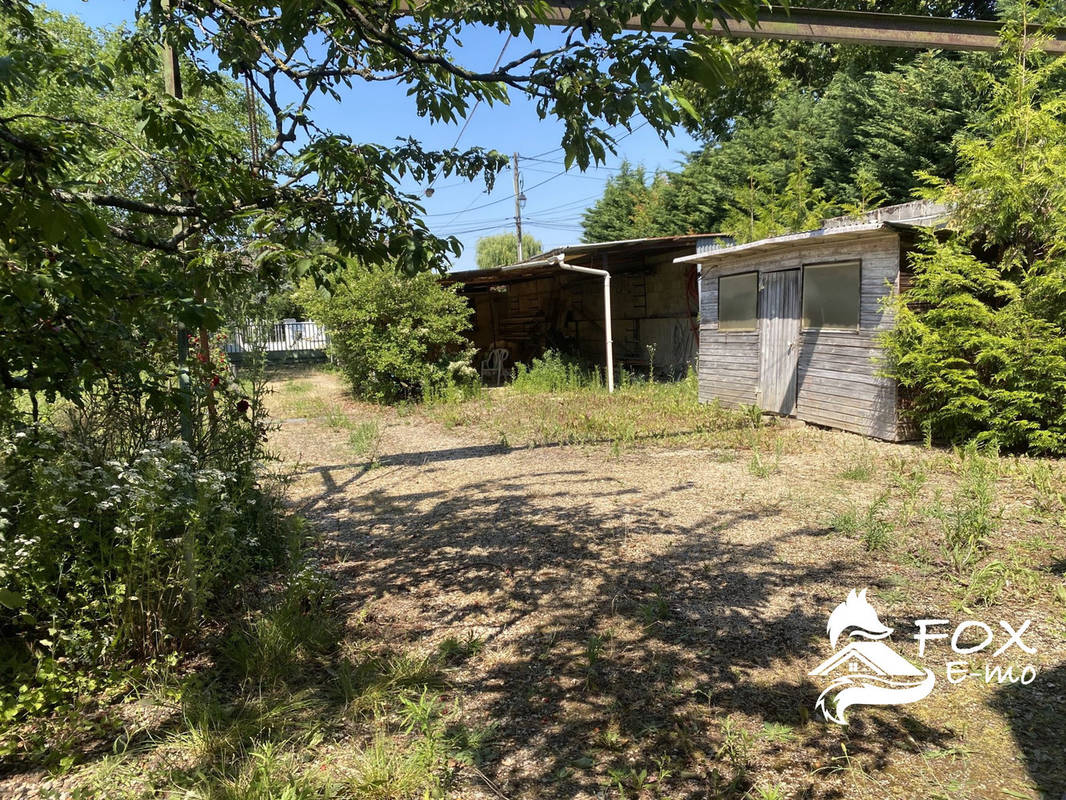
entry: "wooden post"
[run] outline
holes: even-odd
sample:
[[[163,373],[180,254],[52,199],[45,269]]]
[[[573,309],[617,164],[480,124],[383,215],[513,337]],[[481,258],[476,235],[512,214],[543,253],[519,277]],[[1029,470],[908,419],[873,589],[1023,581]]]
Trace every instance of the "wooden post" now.
[[[188,363],[189,351],[188,330],[180,323],[177,342],[177,353],[180,402],[179,410],[182,438],[191,449],[194,444],[192,417],[192,394]],[[182,535],[183,570],[185,579],[184,596],[187,618],[192,621],[196,612],[198,588],[195,531],[191,526],[187,526]],[[162,57],[162,66],[166,93],[180,100],[183,96],[178,55],[168,38],[164,37]],[[161,9],[168,14],[172,11],[172,0],[161,0]],[[180,216],[174,232],[180,233],[185,230],[185,218]],[[179,246],[179,259],[185,268],[185,240]],[[179,166],[179,182],[184,179]],[[205,339],[201,335],[201,346]]]

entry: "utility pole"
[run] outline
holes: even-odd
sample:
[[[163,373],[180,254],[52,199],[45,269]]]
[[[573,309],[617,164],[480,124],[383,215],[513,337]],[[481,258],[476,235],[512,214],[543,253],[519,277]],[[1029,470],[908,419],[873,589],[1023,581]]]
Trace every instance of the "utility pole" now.
[[[515,200],[515,216],[517,243],[517,258],[518,262],[523,261],[523,244],[522,239],[521,206],[525,196],[520,193],[519,164],[519,157],[517,151],[513,155],[513,181]]]

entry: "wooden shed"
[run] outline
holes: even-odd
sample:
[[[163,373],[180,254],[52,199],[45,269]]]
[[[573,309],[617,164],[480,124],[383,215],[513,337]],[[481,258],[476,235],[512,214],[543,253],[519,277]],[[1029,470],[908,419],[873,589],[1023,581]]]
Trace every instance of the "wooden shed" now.
[[[900,418],[901,398],[895,381],[882,375],[883,351],[878,337],[893,325],[893,313],[884,301],[906,287],[910,275],[909,258],[918,230],[937,223],[947,215],[943,206],[921,202],[883,208],[860,216],[827,219],[821,229],[719,248],[676,259],[680,263],[700,263],[702,270],[698,372],[700,401],[716,400],[728,406],[753,405],[766,411],[891,441],[913,438],[913,429]]]
[[[536,256],[524,262],[503,267],[449,273],[441,279],[446,283],[455,283],[474,309],[472,339],[481,354],[500,347],[509,350],[508,370],[515,362],[526,362],[551,348],[597,365],[605,363],[604,295],[602,278],[562,269],[557,262],[559,258],[574,266],[607,271],[610,275],[613,364],[641,372],[648,368],[649,348],[654,349],[655,369],[662,377],[681,377],[695,361],[698,333],[699,294],[696,264],[676,262],[679,257],[692,254],[716,241],[732,241],[715,233],[569,245]]]

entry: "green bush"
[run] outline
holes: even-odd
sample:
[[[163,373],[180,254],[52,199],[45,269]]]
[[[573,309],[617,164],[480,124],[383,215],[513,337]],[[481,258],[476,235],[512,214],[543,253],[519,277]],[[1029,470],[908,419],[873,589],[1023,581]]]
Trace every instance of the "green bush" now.
[[[353,264],[345,269],[330,294],[306,285],[298,296],[315,320],[326,327],[331,337],[331,350],[356,395],[375,402],[390,402],[406,399],[424,399],[447,392],[450,386],[472,386],[477,377],[471,363],[475,352],[465,336],[472,310],[454,288],[442,286],[434,275],[425,273],[409,278],[390,268],[367,269]]]
[[[217,417],[210,433],[197,443],[197,452],[174,438],[167,418],[157,418],[141,404],[86,396],[83,409],[69,408],[50,424],[14,426],[0,431],[0,627],[0,753],[4,752],[3,727],[27,714],[74,699],[95,670],[175,651],[192,636],[203,617],[231,606],[244,576],[284,564],[296,546],[295,531],[281,514],[279,497],[261,484],[260,458],[264,429],[254,410],[259,404],[221,386],[216,393]]]

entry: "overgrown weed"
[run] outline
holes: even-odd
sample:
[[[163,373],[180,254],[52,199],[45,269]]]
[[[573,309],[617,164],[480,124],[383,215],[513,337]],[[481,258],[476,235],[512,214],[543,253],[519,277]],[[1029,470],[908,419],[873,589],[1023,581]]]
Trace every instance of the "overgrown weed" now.
[[[425,412],[448,427],[470,426],[492,431],[494,438],[506,447],[545,446],[560,444],[605,444],[614,456],[639,443],[686,438],[710,438],[733,447],[741,443],[744,430],[743,415],[722,408],[718,403],[701,404],[698,400],[698,383],[694,371],[678,382],[653,382],[628,376],[620,380],[614,394],[608,394],[597,371],[586,371],[550,352],[528,369],[520,364],[513,385],[477,396],[466,402],[426,405]]]
[[[156,694],[172,697],[180,711],[176,723],[151,739],[148,746],[122,750],[81,776],[80,790],[86,798],[102,793],[114,798],[137,798],[161,794],[194,798],[309,800],[344,795],[376,798],[443,797],[461,767],[481,762],[494,730],[466,726],[458,700],[445,700],[443,669],[460,650],[466,657],[479,651],[478,639],[444,645],[438,653],[426,655],[383,649],[382,643],[341,641],[331,583],[318,571],[306,565],[294,572],[274,601],[253,618],[242,622],[221,644],[216,667],[172,686],[158,687]],[[194,769],[159,770],[159,763],[191,763]],[[318,756],[328,748],[328,760]]]
[[[766,478],[779,472],[784,443],[779,437],[774,439],[774,449],[772,454],[763,454],[760,449],[757,438],[753,432],[750,438],[752,454],[749,464],[749,473],[755,477]]]
[[[839,473],[839,477],[845,480],[860,482],[865,482],[871,480],[875,472],[875,466],[873,456],[868,447],[864,446],[860,452],[848,466]]]
[[[998,603],[1008,590],[1023,600],[1031,599],[1039,589],[1040,583],[1039,573],[1024,565],[1013,552],[1004,559],[994,559],[975,569],[965,582],[962,603],[963,608],[973,605],[990,606]]]
[[[348,445],[357,456],[366,457],[371,463],[375,463],[379,457],[383,432],[380,423],[376,420],[366,420],[356,425],[349,434]]]
[[[863,510],[853,504],[830,518],[829,529],[847,536],[861,538],[867,549],[871,551],[882,551],[888,549],[892,543],[893,526],[888,508],[889,493],[885,491],[879,495]]]
[[[996,498],[995,484],[998,473],[997,458],[980,453],[975,446],[970,446],[957,452],[958,460],[956,468],[960,477],[960,483],[948,504],[938,501],[933,513],[940,523],[943,536],[945,552],[957,573],[961,574],[973,568],[987,550],[991,537],[998,529],[999,515],[995,508]]]

